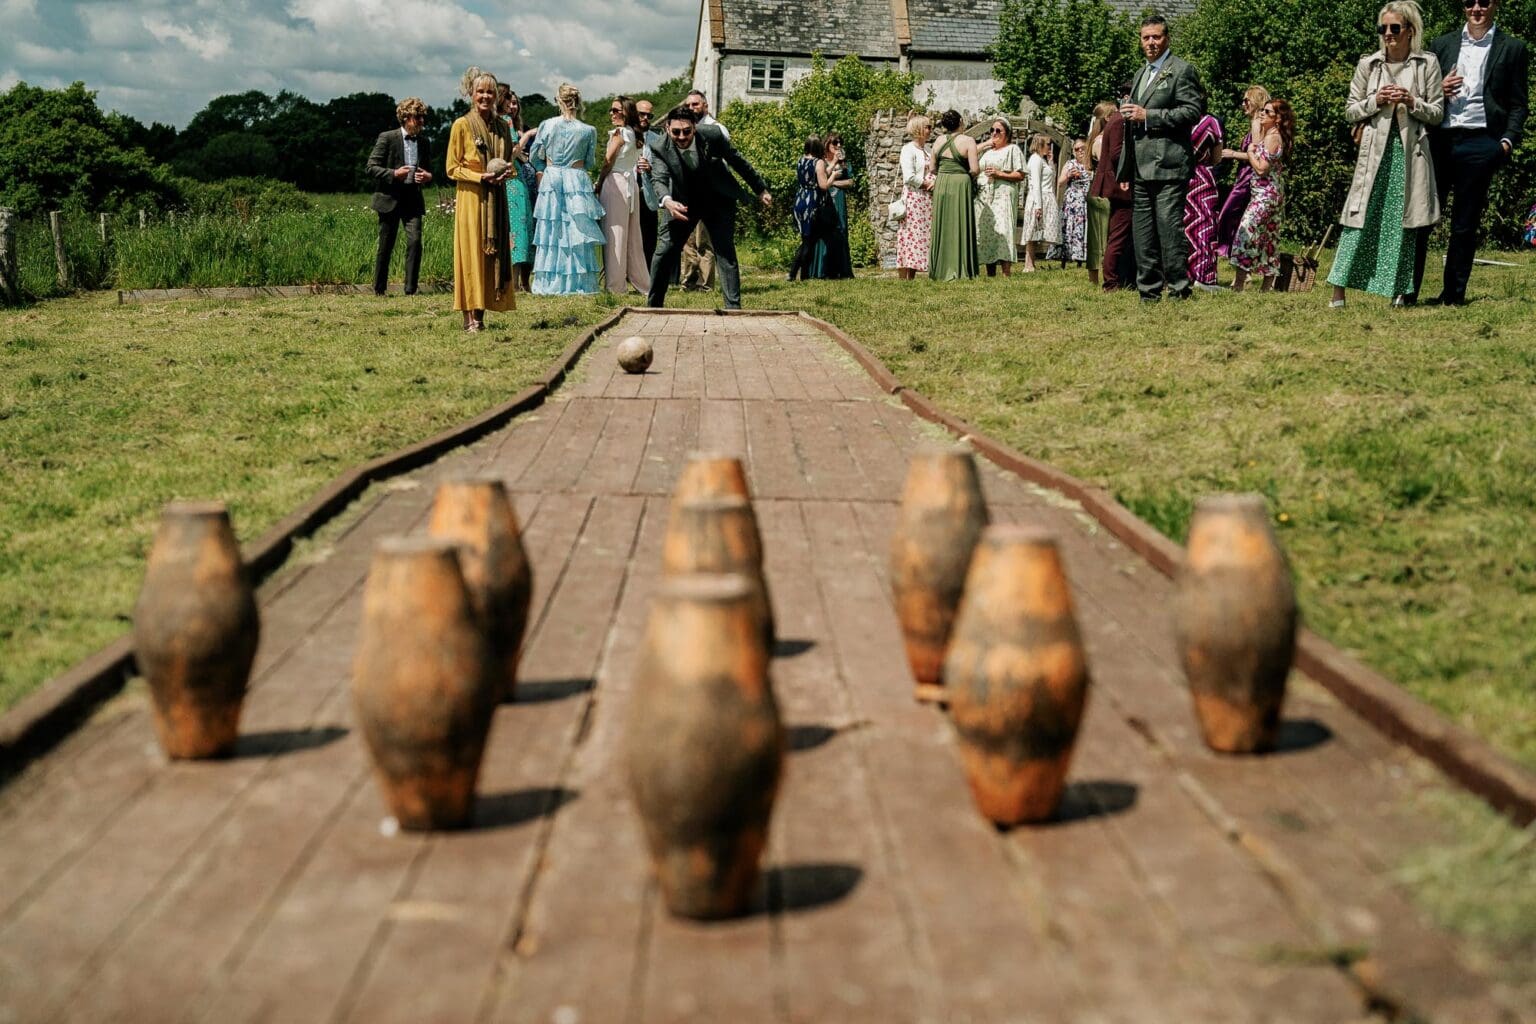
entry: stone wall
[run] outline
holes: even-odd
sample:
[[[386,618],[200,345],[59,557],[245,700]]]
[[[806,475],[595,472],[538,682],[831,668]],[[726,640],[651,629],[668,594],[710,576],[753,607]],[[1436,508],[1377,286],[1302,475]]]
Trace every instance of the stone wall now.
[[[903,194],[900,170],[900,153],[907,140],[906,124],[913,111],[885,110],[875,113],[866,142],[866,157],[869,197],[868,219],[873,226],[877,240],[880,267],[890,269],[896,266],[896,225],[887,222],[888,205]],[[1046,133],[1056,143],[1058,171],[1060,167],[1060,154],[1066,147],[1066,133],[1050,119],[1034,116],[1012,115],[1009,119],[1016,140],[1022,149],[1032,133]],[[963,111],[967,133],[978,139],[987,133],[992,117],[976,118]],[[1026,199],[1021,188],[1020,203]],[[930,113],[930,117],[937,122],[937,114]]]

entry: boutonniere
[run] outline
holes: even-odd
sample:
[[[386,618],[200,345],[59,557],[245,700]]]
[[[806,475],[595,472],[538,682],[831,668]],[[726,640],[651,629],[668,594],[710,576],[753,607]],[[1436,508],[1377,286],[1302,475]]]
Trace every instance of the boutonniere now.
[[[1165,67],[1159,71],[1159,72],[1154,80],[1154,88],[1162,84],[1171,75],[1171,69]]]

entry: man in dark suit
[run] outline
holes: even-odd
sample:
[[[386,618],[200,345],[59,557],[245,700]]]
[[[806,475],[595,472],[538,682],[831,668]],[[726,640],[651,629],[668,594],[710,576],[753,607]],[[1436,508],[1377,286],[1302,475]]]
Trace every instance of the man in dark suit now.
[[[1189,132],[1205,112],[1205,93],[1196,69],[1170,52],[1167,20],[1157,14],[1143,18],[1140,30],[1141,47],[1147,62],[1132,80],[1131,99],[1119,109],[1127,124],[1127,136],[1117,171],[1117,180],[1130,184],[1133,198],[1133,232],[1138,289],[1143,302],[1158,302],[1165,287],[1174,298],[1186,298],[1192,293],[1188,272],[1188,244],[1183,225],[1186,194],[1194,163]]]
[[[384,295],[387,289],[390,261],[398,230],[403,221],[406,232],[406,250],[404,274],[404,293],[410,295],[417,291],[421,254],[422,220],[425,206],[422,188],[432,181],[432,174],[426,168],[431,163],[430,142],[422,130],[427,108],[419,98],[409,97],[398,104],[397,115],[401,128],[379,134],[367,164],[366,173],[377,182],[371,204],[379,219],[379,236],[374,275],[375,295]]]
[[[1506,164],[1522,138],[1528,103],[1528,50],[1525,42],[1494,26],[1499,0],[1464,0],[1465,27],[1435,38],[1430,45],[1441,66],[1446,103],[1444,120],[1431,134],[1431,147],[1441,210],[1449,209],[1450,231],[1439,303],[1463,306],[1477,245],[1477,233],[1487,202],[1494,173]],[[1414,289],[1416,294],[1423,279],[1430,228],[1423,228],[1416,238]],[[1448,197],[1454,192],[1454,206],[1447,207]]]
[[[638,210],[641,232],[643,253],[648,265],[654,256],[657,238],[658,218],[655,196],[651,189],[650,156],[660,141],[660,136],[651,130],[654,106],[650,100],[637,100],[636,111],[639,126],[638,141],[642,147],[642,157],[637,167],[642,200]]]
[[[740,308],[740,280],[734,236],[737,201],[751,201],[754,195],[766,208],[773,200],[764,181],[717,126],[697,124],[697,115],[685,106],[676,108],[667,115],[666,138],[652,154],[651,179],[661,213],[657,246],[651,266],[651,285],[648,306],[660,308],[694,224],[704,224],[713,244],[725,305],[729,309]],[[732,168],[747,184],[749,191],[731,174]]]
[[[1132,240],[1133,232],[1132,194],[1129,185],[1117,179],[1117,172],[1125,142],[1125,121],[1117,109],[1108,114],[1099,139],[1100,153],[1090,187],[1090,195],[1108,200],[1109,218],[1102,267],[1102,286],[1104,291],[1114,291],[1134,285],[1135,264]],[[1130,83],[1124,83],[1117,93],[1122,103],[1130,93]]]

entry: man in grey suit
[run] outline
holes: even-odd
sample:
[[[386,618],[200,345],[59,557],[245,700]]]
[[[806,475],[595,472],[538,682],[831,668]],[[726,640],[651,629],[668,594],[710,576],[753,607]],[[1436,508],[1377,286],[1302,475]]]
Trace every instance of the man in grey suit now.
[[[1196,68],[1170,53],[1168,23],[1159,14],[1143,18],[1139,39],[1147,62],[1133,79],[1131,97],[1119,110],[1126,123],[1126,135],[1116,178],[1132,187],[1133,233],[1138,289],[1142,302],[1158,302],[1165,287],[1174,298],[1186,298],[1192,293],[1188,272],[1188,245],[1183,226],[1186,194],[1194,163],[1189,132],[1205,113],[1206,97]]]
[[[652,155],[650,175],[661,213],[657,246],[652,262],[648,306],[661,308],[684,247],[696,223],[705,225],[713,244],[726,309],[740,308],[740,279],[734,237],[737,202],[752,200],[755,196],[766,208],[773,199],[761,177],[734,148],[719,127],[697,124],[697,115],[686,107],[677,107],[667,115],[666,137]],[[731,170],[740,175],[751,191],[744,189]]]
[[[1443,305],[1465,305],[1467,288],[1476,252],[1478,230],[1488,203],[1488,193],[1495,173],[1508,164],[1522,137],[1528,108],[1529,60],[1527,43],[1494,24],[1499,0],[1463,0],[1465,26],[1435,38],[1429,46],[1440,64],[1446,101],[1444,120],[1431,131],[1431,149],[1441,210],[1449,210],[1450,234],[1439,301]],[[1422,228],[1416,237],[1415,294],[1421,285],[1424,274],[1430,228]],[[1447,203],[1454,191],[1454,207]]]
[[[431,162],[430,143],[422,129],[427,107],[419,98],[409,97],[397,105],[397,118],[402,127],[379,134],[366,166],[366,172],[377,184],[370,204],[379,217],[379,235],[374,277],[374,292],[383,296],[387,289],[390,260],[400,224],[404,223],[406,231],[406,249],[404,273],[404,292],[409,295],[417,291],[421,252],[421,238],[424,203],[422,188],[432,181],[432,174],[426,168]]]

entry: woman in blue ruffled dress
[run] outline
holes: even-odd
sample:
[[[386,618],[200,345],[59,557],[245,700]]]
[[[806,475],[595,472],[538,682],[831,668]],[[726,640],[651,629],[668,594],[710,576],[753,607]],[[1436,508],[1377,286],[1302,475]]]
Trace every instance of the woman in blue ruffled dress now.
[[[534,214],[535,259],[531,286],[534,294],[594,294],[600,289],[597,247],[605,241],[600,222],[604,214],[588,172],[597,166],[596,128],[579,120],[582,105],[578,91],[570,84],[562,84],[556,97],[561,114],[542,122],[532,144],[531,159],[541,174]]]

